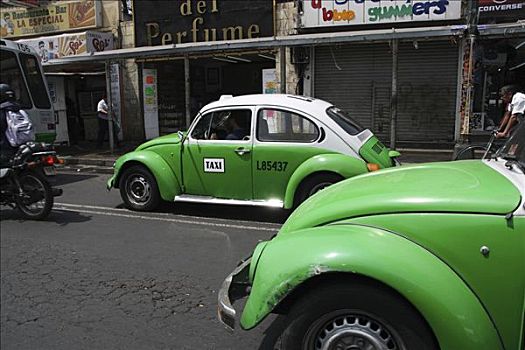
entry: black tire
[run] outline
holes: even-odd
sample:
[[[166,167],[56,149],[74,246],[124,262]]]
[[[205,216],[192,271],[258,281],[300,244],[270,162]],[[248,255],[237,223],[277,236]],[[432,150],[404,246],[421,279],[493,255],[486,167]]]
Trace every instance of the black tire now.
[[[455,160],[479,159],[482,159],[483,156],[487,150],[487,146],[478,145],[476,146],[468,146],[460,150],[456,155],[454,159]],[[489,157],[490,155],[490,151],[488,155]]]
[[[318,174],[308,177],[301,183],[296,192],[294,203],[294,207],[298,206],[308,198],[319,191],[344,179],[339,174],[327,173],[321,173],[323,174]]]
[[[289,313],[285,316],[283,332],[281,336],[281,350],[316,350],[327,344],[330,339],[334,345],[329,349],[368,349],[372,345],[371,349],[406,350],[439,350],[435,337],[420,314],[403,298],[383,287],[365,281],[354,284],[330,284],[318,287],[305,295],[292,306]]]
[[[130,209],[138,211],[153,211],[159,204],[160,200],[160,196],[156,180],[152,174],[144,166],[132,166],[124,171],[120,179],[119,186],[121,196],[126,206]]]
[[[24,194],[21,196],[16,196],[16,206],[19,211],[25,218],[33,220],[42,220],[48,216],[53,206],[54,199],[51,187],[47,180],[41,172],[33,171],[24,171],[19,175],[18,180]]]

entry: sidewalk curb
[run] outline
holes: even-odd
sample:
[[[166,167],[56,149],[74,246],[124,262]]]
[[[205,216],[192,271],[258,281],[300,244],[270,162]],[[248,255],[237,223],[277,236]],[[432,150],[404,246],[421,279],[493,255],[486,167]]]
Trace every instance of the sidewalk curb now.
[[[68,173],[83,174],[87,173],[102,174],[106,174],[111,175],[114,173],[114,169],[112,167],[98,166],[83,165],[79,164],[80,165],[76,165],[70,166],[71,165],[66,165],[62,167],[58,167],[57,170],[60,173]]]

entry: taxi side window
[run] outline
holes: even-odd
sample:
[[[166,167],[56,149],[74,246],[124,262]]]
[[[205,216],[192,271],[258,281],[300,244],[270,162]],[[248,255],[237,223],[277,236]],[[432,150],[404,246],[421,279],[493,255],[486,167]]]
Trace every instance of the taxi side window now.
[[[313,142],[319,138],[319,130],[313,122],[302,116],[291,112],[273,109],[261,109],[258,114],[257,123],[257,138],[259,141],[272,142],[299,142],[308,143]]]
[[[251,120],[252,110],[236,109],[231,110],[222,110],[206,114],[198,122],[191,134],[192,138],[200,140],[225,140],[229,141],[240,140],[250,140]]]
[[[209,113],[203,116],[202,116],[194,128],[192,132],[191,137],[195,139],[202,140],[207,139],[206,137],[211,124],[213,113]]]

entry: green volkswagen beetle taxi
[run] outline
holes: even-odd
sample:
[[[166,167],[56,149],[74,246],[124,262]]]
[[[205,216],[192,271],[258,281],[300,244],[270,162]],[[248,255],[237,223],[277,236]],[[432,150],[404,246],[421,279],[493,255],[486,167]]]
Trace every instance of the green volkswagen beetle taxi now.
[[[274,333],[280,334],[280,344],[283,349],[356,349],[379,350],[393,349],[412,350],[436,349],[449,350],[524,350],[525,254],[525,123],[493,159],[421,164],[394,168],[356,177],[331,186],[305,201],[291,216],[273,239],[258,244],[251,257],[240,264],[224,282],[219,294],[219,319],[231,329],[236,323],[235,300],[248,296],[239,321],[243,329],[252,329],[271,313],[279,315],[272,325]]]
[[[256,205],[291,208],[322,188],[346,178],[382,168],[387,168],[397,164],[394,158],[400,154],[389,150],[367,129],[363,128],[343,111],[327,102],[311,98],[289,95],[248,95],[235,97],[227,96],[202,108],[187,132],[163,136],[144,143],[134,151],[124,155],[116,161],[114,174],[107,183],[108,189],[119,188],[124,202],[129,208],[137,210],[153,210],[161,200],[169,201]]]

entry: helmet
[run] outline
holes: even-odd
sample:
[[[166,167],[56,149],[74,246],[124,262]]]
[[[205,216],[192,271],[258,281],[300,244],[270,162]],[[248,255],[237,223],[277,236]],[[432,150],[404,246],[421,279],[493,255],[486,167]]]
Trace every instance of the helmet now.
[[[10,100],[14,100],[15,94],[14,92],[8,84],[0,83],[0,102],[4,102]]]

